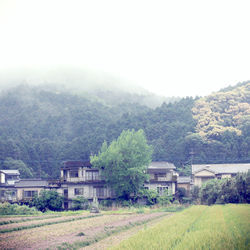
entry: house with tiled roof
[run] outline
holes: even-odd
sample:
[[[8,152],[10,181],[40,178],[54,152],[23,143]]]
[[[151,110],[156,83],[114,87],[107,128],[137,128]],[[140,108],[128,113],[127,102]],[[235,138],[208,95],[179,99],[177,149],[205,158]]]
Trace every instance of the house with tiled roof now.
[[[202,184],[209,180],[216,179],[230,178],[235,176],[239,173],[249,172],[250,168],[250,163],[232,163],[230,164],[196,164],[192,165],[192,178],[193,184],[200,187]]]
[[[43,190],[48,188],[48,181],[39,179],[23,179],[15,183],[15,187],[17,191],[17,200],[22,201],[26,201],[31,199],[38,195]]]
[[[191,189],[191,183],[192,185],[191,178],[190,176],[178,176],[177,183],[177,188],[184,188],[187,192],[187,194],[189,194]]]
[[[16,192],[15,183],[19,181],[20,179],[20,174],[19,170],[0,170],[0,201],[8,201],[13,202],[17,200],[16,196]]]
[[[62,163],[60,179],[54,180],[28,179],[22,179],[16,178],[14,182],[11,182],[11,179],[6,177],[10,173],[14,174],[19,173],[16,169],[11,172],[4,172],[7,170],[0,170],[0,173],[5,173],[5,176],[1,180],[5,183],[0,184],[0,191],[3,195],[1,200],[4,201],[8,200],[7,193],[4,194],[5,187],[12,188],[13,193],[11,202],[19,201],[24,202],[33,198],[43,190],[55,190],[64,197],[64,209],[72,208],[73,200],[79,196],[82,196],[92,202],[94,198],[98,198],[100,200],[115,198],[115,194],[110,188],[106,186],[106,183],[101,174],[101,170],[93,167],[90,162],[76,161],[66,161]],[[147,169],[147,173],[150,177],[148,181],[144,183],[144,188],[147,189],[154,190],[161,195],[166,191],[172,194],[175,194],[177,186],[177,181],[178,175],[176,172],[176,168],[173,163],[165,162],[152,162]]]

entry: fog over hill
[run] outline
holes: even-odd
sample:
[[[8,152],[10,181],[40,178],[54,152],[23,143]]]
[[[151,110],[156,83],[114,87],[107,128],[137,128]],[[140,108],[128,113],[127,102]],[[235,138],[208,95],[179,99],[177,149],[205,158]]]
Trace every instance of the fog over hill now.
[[[0,91],[6,90],[21,85],[38,86],[42,89],[57,92],[65,92],[75,94],[99,101],[105,104],[112,105],[120,104],[124,102],[129,103],[137,103],[154,108],[161,105],[164,102],[168,103],[179,100],[181,99],[178,97],[166,97],[157,95],[148,91],[141,87],[130,82],[125,79],[120,78],[104,72],[90,70],[77,68],[61,67],[50,69],[44,69],[33,68],[5,70],[6,71],[0,73]]]

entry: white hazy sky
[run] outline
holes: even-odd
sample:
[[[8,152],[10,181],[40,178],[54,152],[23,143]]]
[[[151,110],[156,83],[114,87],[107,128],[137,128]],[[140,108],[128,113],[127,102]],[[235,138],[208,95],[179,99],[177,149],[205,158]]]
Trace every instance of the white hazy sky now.
[[[211,1],[195,0],[148,1],[144,0],[78,0],[0,0],[0,73],[12,68],[36,67],[40,68],[45,67],[66,66],[87,68],[110,73],[139,85],[153,92],[167,96],[205,95],[231,84],[250,79],[250,1],[210,0]]]

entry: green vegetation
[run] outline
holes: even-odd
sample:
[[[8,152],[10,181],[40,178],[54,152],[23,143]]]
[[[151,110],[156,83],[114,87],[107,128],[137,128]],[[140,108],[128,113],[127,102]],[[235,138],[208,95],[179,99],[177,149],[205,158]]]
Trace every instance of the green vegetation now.
[[[73,204],[73,210],[80,210],[84,209],[85,210],[89,208],[89,204],[88,199],[84,198],[86,197],[80,196],[78,196],[72,200]]]
[[[138,130],[143,129],[148,142],[153,148],[152,161],[173,161],[182,175],[190,175],[190,163],[205,163],[250,162],[250,122],[249,117],[250,83],[246,82],[221,91],[203,98],[182,98],[175,102],[162,105],[156,108],[150,108],[143,105],[141,99],[130,99],[124,94],[110,92],[108,96],[104,91],[97,99],[90,95],[74,95],[70,93],[66,93],[59,89],[55,91],[38,87],[21,86],[2,93],[0,97],[0,169],[19,169],[21,173],[21,178],[29,177],[58,178],[61,161],[69,159],[89,160],[89,156],[98,153],[104,141],[109,145],[120,136],[123,130]],[[100,101],[104,96],[109,101]]]
[[[19,206],[21,205],[15,204],[11,204],[7,202],[3,203],[0,203],[0,215],[37,215],[41,213],[33,207],[31,208],[25,205]]]
[[[48,190],[42,190],[39,194],[39,196],[35,197],[30,203],[31,206],[34,206],[39,210],[43,212],[47,211],[45,210],[57,211],[61,211],[62,209],[63,197],[59,195],[57,191],[51,191],[53,190],[46,191]]]
[[[238,203],[250,203],[250,171],[247,173],[243,173],[237,174],[237,176],[229,179],[213,180],[206,182],[200,189],[197,187],[192,190],[193,198],[194,201],[200,200],[201,203],[209,205],[213,204]]]
[[[143,187],[144,182],[148,179],[146,172],[146,167],[150,164],[151,160],[152,151],[151,147],[147,145],[147,141],[143,129],[136,132],[133,130],[122,131],[121,135],[108,146],[106,142],[103,143],[101,150],[99,154],[91,157],[91,162],[93,166],[98,168],[102,170],[102,174],[107,183],[115,192],[118,197],[124,197],[127,201],[131,194],[136,195]]]
[[[209,207],[205,206],[193,206],[164,220],[155,226],[139,232],[134,236],[127,240],[121,243],[118,247],[114,247],[113,249],[183,249],[237,249],[241,250],[245,249],[249,249],[250,245],[249,241],[250,229],[250,219],[249,215],[250,209],[249,205],[231,205],[218,205]]]

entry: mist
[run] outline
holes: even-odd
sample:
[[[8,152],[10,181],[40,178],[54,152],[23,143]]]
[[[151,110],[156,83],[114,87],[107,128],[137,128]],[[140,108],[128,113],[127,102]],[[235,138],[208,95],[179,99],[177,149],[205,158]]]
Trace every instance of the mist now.
[[[22,84],[26,84],[32,86],[45,86],[53,88],[58,87],[62,87],[66,90],[78,90],[90,92],[95,91],[102,89],[110,90],[115,91],[122,91],[130,93],[143,94],[150,93],[142,88],[116,76],[104,72],[85,69],[69,67],[62,67],[44,68],[38,67],[40,68],[27,68],[9,69],[3,70],[0,74],[0,89],[7,89]]]

